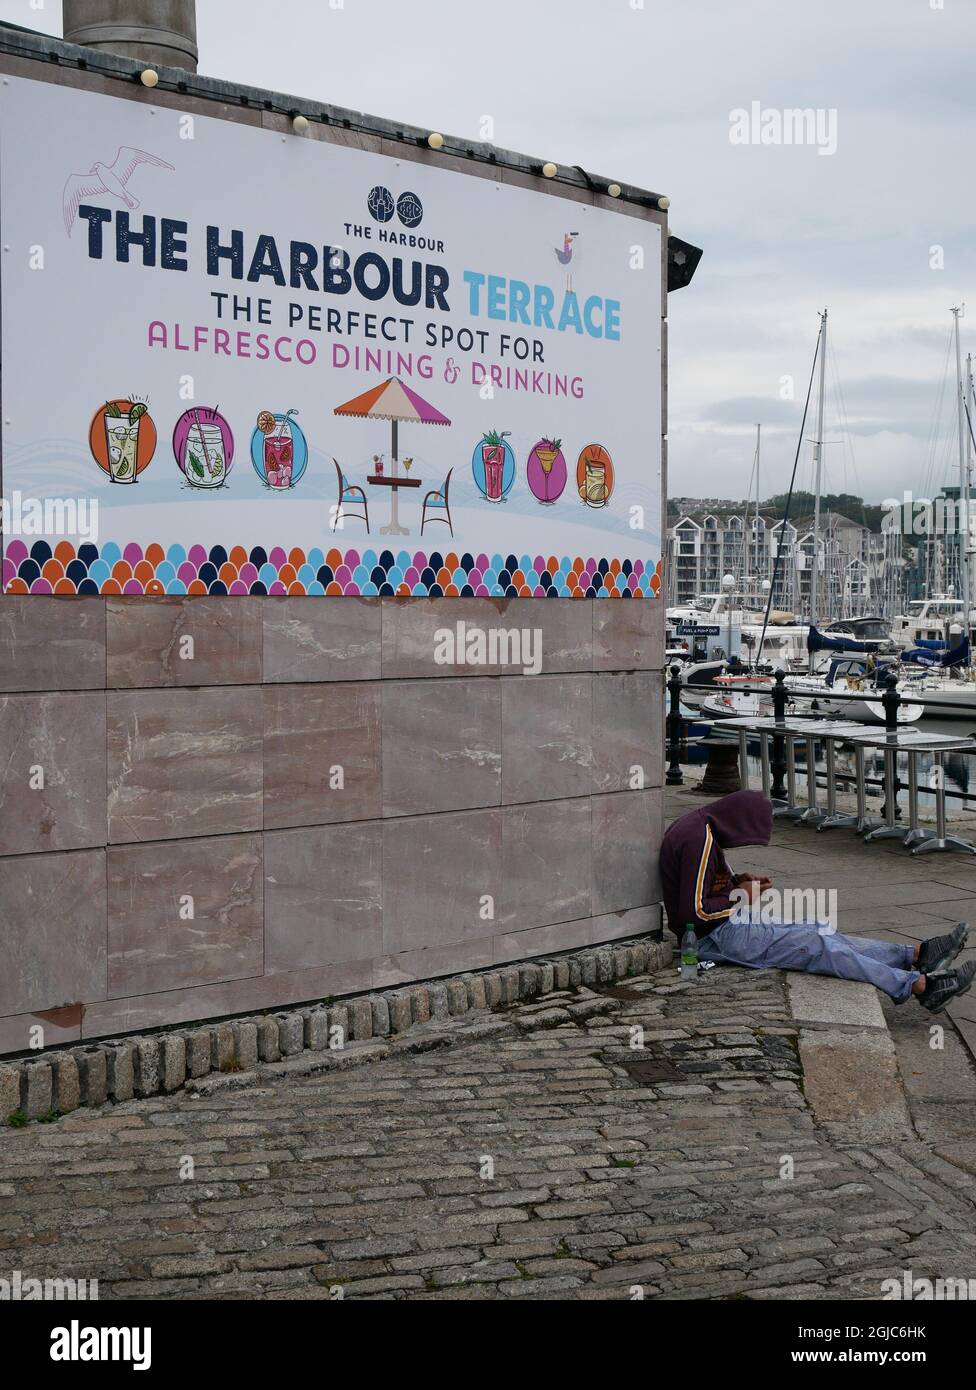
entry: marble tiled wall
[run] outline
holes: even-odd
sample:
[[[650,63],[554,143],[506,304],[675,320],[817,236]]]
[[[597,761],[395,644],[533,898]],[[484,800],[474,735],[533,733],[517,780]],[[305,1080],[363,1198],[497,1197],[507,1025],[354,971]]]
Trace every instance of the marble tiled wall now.
[[[0,1054],[27,1048],[31,1023],[43,1022],[48,1045],[383,987],[656,929],[660,921],[657,851],[662,831],[663,606],[658,601],[296,598],[69,599],[0,597]],[[542,630],[542,670],[532,677],[507,667],[436,666],[433,633],[461,620],[470,625]]]

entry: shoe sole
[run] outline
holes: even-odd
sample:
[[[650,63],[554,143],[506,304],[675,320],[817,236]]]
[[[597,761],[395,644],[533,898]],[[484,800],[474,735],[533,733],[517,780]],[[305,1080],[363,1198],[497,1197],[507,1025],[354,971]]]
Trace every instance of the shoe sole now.
[[[931,1007],[925,1006],[930,1013],[934,1015],[941,1013],[947,1006],[951,1002],[965,995],[972,987],[973,981],[972,979],[936,1007]]]

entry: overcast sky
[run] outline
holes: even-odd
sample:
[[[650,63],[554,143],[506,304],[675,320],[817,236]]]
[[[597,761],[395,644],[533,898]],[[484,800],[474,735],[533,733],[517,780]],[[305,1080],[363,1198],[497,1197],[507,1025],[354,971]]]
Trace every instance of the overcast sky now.
[[[763,422],[763,494],[786,489],[822,306],[829,308],[827,440],[825,490],[862,492],[871,501],[909,490],[920,496],[953,477],[956,464],[952,386],[942,398],[953,305],[972,296],[962,342],[976,353],[976,198],[972,189],[976,140],[976,0],[736,0],[333,0],[197,0],[200,72],[330,102],[475,139],[484,115],[494,118],[495,143],[639,185],[671,197],[671,230],[705,249],[694,283],[670,297],[669,447],[672,495],[746,495],[757,420]],[[757,101],[764,111],[808,107],[836,113],[836,152],[821,155],[816,145],[733,145],[730,114]],[[0,18],[60,34],[60,3],[49,0],[0,0]],[[796,401],[780,399],[784,376],[795,378]],[[809,445],[802,453],[801,485],[811,479]],[[943,247],[944,269],[932,269],[932,247]]]

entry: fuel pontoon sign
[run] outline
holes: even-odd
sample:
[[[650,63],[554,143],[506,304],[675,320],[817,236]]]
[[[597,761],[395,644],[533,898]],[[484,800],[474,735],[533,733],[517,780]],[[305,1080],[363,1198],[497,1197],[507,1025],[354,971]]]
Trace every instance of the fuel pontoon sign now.
[[[653,595],[659,587],[661,460],[661,228],[653,222],[492,177],[381,153],[23,78],[8,78],[0,89],[3,403],[3,584],[8,592]]]

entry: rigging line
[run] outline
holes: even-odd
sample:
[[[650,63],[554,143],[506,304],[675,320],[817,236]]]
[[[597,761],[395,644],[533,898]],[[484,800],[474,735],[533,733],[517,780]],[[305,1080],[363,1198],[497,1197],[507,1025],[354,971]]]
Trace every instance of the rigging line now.
[[[784,552],[786,535],[800,455],[804,439],[806,422],[816,367],[821,348],[823,333],[823,319],[821,319],[809,381],[788,494],[780,534],[780,541],[775,558],[761,635],[757,650],[757,660],[761,658],[766,633],[782,557]],[[814,564],[817,564],[816,537],[814,537]]]
[[[963,404],[967,422],[969,435],[975,449],[976,447],[976,434],[974,436],[972,420],[970,413],[968,401],[964,400]]]
[[[945,356],[935,413],[931,423],[926,448],[927,461],[923,484],[923,495],[930,498],[936,486],[936,472],[941,472],[944,465],[944,455],[948,453],[947,435],[943,433],[944,428],[943,419],[950,361],[955,331],[951,328],[947,332]],[[944,444],[941,464],[937,456],[940,443]]]
[[[849,454],[851,471],[856,495],[860,494],[863,525],[867,525],[865,500],[862,493],[853,441],[853,436],[849,423],[849,416],[836,362],[836,352],[831,341],[828,345],[826,360],[831,373],[840,417],[840,427],[844,436],[845,453]],[[845,463],[844,468],[844,484],[847,482]]]
[[[749,534],[748,523],[753,481],[758,460],[756,454],[755,450],[747,488],[743,518],[742,548],[741,556],[737,557],[741,562],[743,580],[747,579],[749,572]]]

